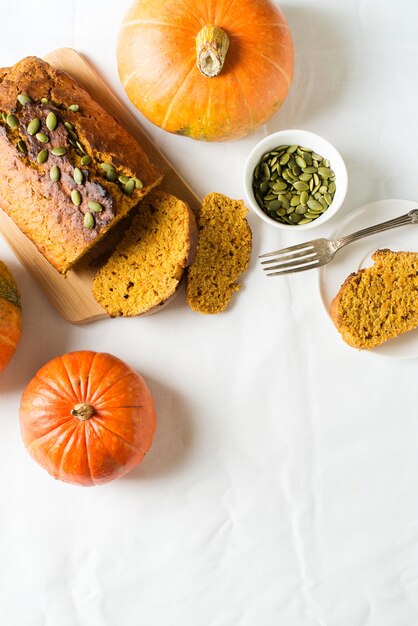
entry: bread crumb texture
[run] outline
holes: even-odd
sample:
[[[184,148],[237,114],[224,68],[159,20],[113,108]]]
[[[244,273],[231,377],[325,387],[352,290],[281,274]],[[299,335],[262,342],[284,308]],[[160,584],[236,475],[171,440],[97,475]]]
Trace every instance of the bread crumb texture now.
[[[248,268],[252,245],[252,234],[246,218],[247,210],[243,202],[238,200],[233,200],[224,195],[217,193],[212,193],[204,197],[198,219],[198,242],[195,260],[188,270],[186,293],[186,299],[189,306],[195,311],[207,314],[213,314],[225,311],[234,293],[240,289],[241,285],[234,281]]]
[[[349,276],[342,286],[331,306],[331,317],[346,343],[359,349],[371,349],[386,341],[418,326],[418,253],[408,252],[394,252],[386,249],[376,251],[372,256],[374,265]]]
[[[190,260],[195,248],[196,231],[197,229],[194,216],[186,204],[174,196],[161,191],[154,191],[139,205],[137,214],[112,255],[96,275],[93,282],[93,294],[98,303],[105,308],[111,317],[122,316],[133,316],[143,314],[163,304],[176,292],[185,268]]]

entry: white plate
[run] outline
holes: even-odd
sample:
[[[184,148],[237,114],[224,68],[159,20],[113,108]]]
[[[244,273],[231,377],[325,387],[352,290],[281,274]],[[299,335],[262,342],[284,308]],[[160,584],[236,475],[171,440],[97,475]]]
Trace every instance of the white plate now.
[[[418,225],[408,225],[402,227],[376,234],[348,245],[337,253],[332,262],[319,269],[319,288],[323,304],[328,314],[332,301],[338,292],[342,284],[350,273],[372,265],[371,254],[378,249],[388,248],[395,251],[409,251],[418,252]],[[383,200],[362,207],[349,214],[330,235],[330,238],[339,237],[390,219],[398,217],[417,207],[418,203],[405,200]],[[369,354],[400,358],[409,358],[418,357],[418,328],[386,342],[373,350]]]

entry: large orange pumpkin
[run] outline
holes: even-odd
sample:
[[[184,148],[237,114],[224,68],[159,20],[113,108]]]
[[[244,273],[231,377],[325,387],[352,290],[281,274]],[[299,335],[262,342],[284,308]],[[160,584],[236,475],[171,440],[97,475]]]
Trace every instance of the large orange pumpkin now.
[[[246,135],[265,122],[278,110],[287,95],[293,76],[294,55],[292,38],[285,18],[273,1],[264,0],[136,0],[127,14],[122,24],[117,47],[119,74],[128,96],[136,107],[153,123],[168,131],[201,140],[216,141],[235,139]]]
[[[0,261],[0,371],[4,369],[14,354],[22,332],[22,319],[20,295],[15,280],[5,264]]]
[[[64,481],[82,485],[97,485],[121,477],[139,464],[150,447],[155,429],[155,411],[152,396],[143,378],[120,360],[112,355],[87,351],[70,353],[54,359],[41,368],[23,393],[20,410],[20,423],[24,443],[32,457],[53,476]]]

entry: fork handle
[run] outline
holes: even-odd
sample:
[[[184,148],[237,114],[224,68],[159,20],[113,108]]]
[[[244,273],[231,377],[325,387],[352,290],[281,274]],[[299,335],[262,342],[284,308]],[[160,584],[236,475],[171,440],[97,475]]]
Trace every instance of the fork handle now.
[[[348,244],[370,235],[388,230],[397,227],[409,224],[418,224],[418,209],[414,209],[404,215],[384,222],[355,232],[344,237],[339,238],[334,241],[337,250],[338,250]]]

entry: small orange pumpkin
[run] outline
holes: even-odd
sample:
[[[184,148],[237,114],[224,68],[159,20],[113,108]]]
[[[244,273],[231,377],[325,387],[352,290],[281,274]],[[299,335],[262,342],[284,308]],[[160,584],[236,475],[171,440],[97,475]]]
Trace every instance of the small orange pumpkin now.
[[[143,378],[120,360],[109,354],[85,351],[71,353],[55,358],[41,368],[23,393],[20,410],[20,423],[24,444],[34,459],[57,479],[80,485],[97,485],[121,477],[139,464],[151,445],[155,429],[155,411],[152,396]]]
[[[216,141],[235,139],[246,135],[268,120],[281,106],[288,92],[293,77],[294,55],[292,38],[285,18],[272,0],[216,0],[136,0],[128,12],[121,26],[117,49],[119,75],[128,96],[136,107],[153,123],[168,131],[201,140]]]
[[[5,264],[0,261],[0,371],[4,369],[14,354],[22,332],[22,316],[20,295],[15,280]]]

